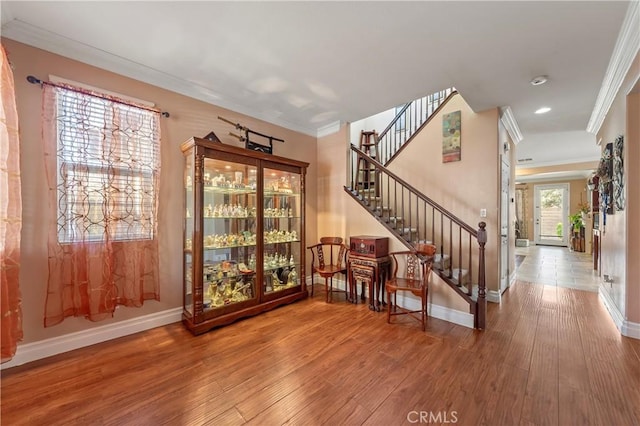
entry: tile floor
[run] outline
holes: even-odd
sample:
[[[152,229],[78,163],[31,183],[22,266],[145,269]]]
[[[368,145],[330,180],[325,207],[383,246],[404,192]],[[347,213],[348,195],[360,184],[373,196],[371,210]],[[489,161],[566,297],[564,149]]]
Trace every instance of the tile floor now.
[[[516,280],[521,281],[595,292],[598,292],[598,286],[601,279],[593,268],[592,256],[590,254],[570,251],[568,247],[540,246],[532,245],[528,247],[515,247],[515,255],[525,255],[524,259],[516,271]]]

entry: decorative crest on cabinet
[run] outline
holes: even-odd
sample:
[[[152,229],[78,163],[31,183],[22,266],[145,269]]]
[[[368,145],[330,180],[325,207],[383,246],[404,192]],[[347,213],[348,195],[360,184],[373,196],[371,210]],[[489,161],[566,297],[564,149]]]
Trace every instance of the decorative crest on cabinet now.
[[[258,132],[252,130],[247,127],[242,125],[239,123],[235,123],[222,117],[218,116],[219,119],[229,124],[233,125],[236,129],[244,132],[244,136],[238,135],[230,131],[228,135],[232,136],[245,143],[245,149],[262,152],[269,154],[273,154],[273,141],[276,141],[284,143],[284,140]],[[266,139],[269,143],[269,145],[260,144],[250,140],[250,135],[254,135]]]

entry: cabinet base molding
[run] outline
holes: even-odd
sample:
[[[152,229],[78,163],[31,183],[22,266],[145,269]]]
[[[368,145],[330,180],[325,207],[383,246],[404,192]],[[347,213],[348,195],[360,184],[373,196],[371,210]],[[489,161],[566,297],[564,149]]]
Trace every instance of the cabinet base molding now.
[[[205,333],[217,327],[230,324],[240,319],[260,314],[286,304],[289,304],[308,297],[308,290],[303,291],[284,296],[273,300],[255,305],[230,313],[199,322],[194,324],[187,316],[183,314],[182,319],[186,328],[196,335]]]
[[[11,361],[1,364],[1,369],[9,368],[25,364],[34,361],[88,346],[133,334],[143,331],[181,321],[182,308],[171,309],[106,325],[26,344],[18,345],[16,353]]]

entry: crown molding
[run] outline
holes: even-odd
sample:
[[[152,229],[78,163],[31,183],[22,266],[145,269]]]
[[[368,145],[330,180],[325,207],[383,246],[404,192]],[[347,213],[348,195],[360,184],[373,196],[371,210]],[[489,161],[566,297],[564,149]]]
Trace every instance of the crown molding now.
[[[275,118],[266,112],[254,110],[231,100],[222,98],[208,88],[126,59],[108,52],[29,24],[19,20],[15,19],[2,26],[2,36],[40,49],[152,85],[255,118],[295,131],[311,136],[317,137],[318,128],[304,127],[293,124],[281,118]]]
[[[516,120],[510,107],[506,106],[500,108],[501,114],[501,120],[515,145],[522,141],[523,137]]]
[[[592,173],[593,172],[589,171],[584,173],[578,172],[572,173],[568,172],[561,175],[551,176],[532,175],[528,175],[516,176],[515,183],[518,184],[530,183],[537,184],[564,182],[576,180],[587,180]]]
[[[593,134],[597,134],[600,129],[609,110],[640,48],[640,2],[636,0],[630,2],[615,46],[589,121],[586,130]]]
[[[564,165],[568,166],[574,164],[582,163],[586,163],[597,162],[593,167],[597,167],[597,163],[600,159],[600,156],[589,156],[585,157],[576,157],[569,160],[564,159],[564,160],[545,161],[537,162],[528,162],[518,163],[516,160],[516,169],[531,169],[543,167],[555,166]]]
[[[319,138],[330,135],[339,131],[341,126],[341,121],[334,121],[336,122],[330,123],[317,129],[317,132],[316,137]]]

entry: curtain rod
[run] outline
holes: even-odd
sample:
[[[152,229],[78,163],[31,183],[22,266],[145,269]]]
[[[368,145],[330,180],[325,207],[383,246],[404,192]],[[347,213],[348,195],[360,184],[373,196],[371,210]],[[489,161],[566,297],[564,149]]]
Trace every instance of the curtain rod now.
[[[71,86],[60,84],[55,83],[47,81],[43,81],[34,76],[30,75],[26,77],[26,78],[29,83],[34,84],[38,84],[41,86],[46,84],[54,87],[58,87],[73,91],[78,93],[89,94],[100,98],[105,99],[118,103],[125,105],[132,106],[143,109],[155,112],[159,112],[162,116],[167,118],[171,116],[169,112],[163,112],[157,109],[140,105],[130,102],[109,96],[101,95],[91,91]]]

